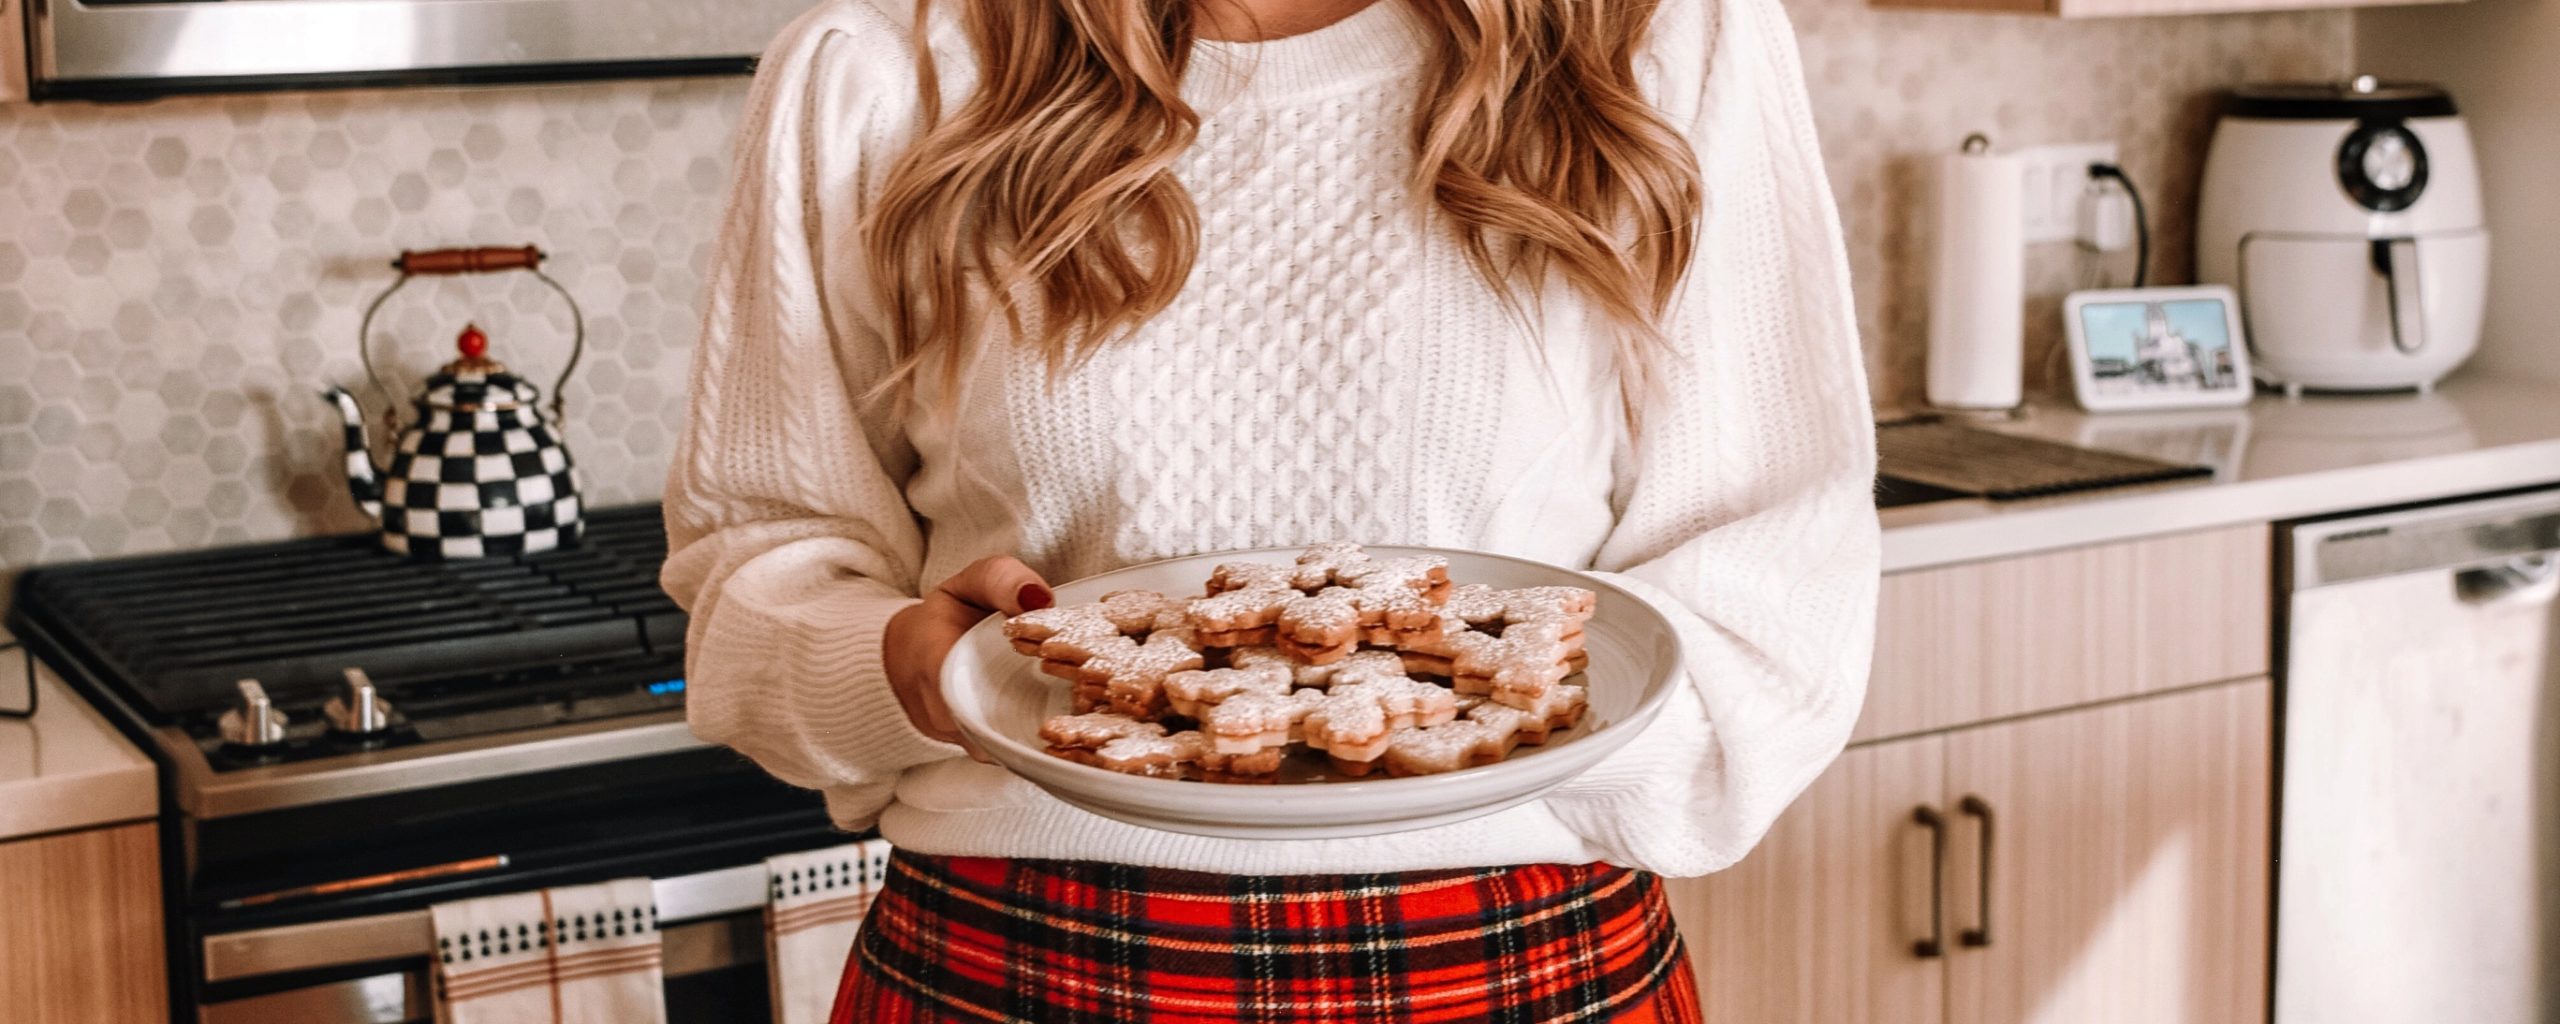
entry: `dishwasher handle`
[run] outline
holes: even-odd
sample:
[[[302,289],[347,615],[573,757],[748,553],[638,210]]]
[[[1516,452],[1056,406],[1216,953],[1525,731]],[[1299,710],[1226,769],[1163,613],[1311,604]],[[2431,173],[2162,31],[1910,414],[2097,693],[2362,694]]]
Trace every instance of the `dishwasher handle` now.
[[[2546,551],[2517,557],[2498,564],[2461,570],[2455,574],[2456,593],[2464,602],[2476,605],[2547,602],[2560,593],[2560,553]]]
[[[2458,579],[2459,597],[2474,602],[2527,598],[2560,570],[2560,489],[2545,489],[2519,494],[2298,523],[2288,528],[2291,569],[2286,588],[2298,592],[2374,578],[2422,572],[2449,572]]]

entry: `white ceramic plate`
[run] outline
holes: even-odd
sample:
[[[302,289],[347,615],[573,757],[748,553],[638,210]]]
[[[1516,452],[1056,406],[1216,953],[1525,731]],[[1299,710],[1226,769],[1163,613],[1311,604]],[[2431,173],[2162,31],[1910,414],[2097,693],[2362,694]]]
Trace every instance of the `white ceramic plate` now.
[[[1068,803],[1118,820],[1171,831],[1234,838],[1281,839],[1333,838],[1412,830],[1486,815],[1533,799],[1593,765],[1630,740],[1655,716],[1675,685],[1681,661],[1676,631],[1649,603],[1605,581],[1547,564],[1487,553],[1415,547],[1372,546],[1376,556],[1434,555],[1446,558],[1452,580],[1508,588],[1543,585],[1581,586],[1597,592],[1597,609],[1587,628],[1589,709],[1580,724],[1539,746],[1522,746],[1503,762],[1448,773],[1401,778],[1329,779],[1267,785],[1232,785],[1132,776],[1048,755],[1037,733],[1046,718],[1069,712],[1068,684],[1038,672],[1038,661],[1013,651],[994,616],[969,632],[949,656],[942,675],[945,694],[959,729],[999,764]],[[1290,562],[1301,549],[1293,546],[1187,557],[1125,568],[1056,587],[1058,604],[1088,603],[1117,590],[1143,589],[1172,594],[1199,594],[1215,564],[1235,561]]]

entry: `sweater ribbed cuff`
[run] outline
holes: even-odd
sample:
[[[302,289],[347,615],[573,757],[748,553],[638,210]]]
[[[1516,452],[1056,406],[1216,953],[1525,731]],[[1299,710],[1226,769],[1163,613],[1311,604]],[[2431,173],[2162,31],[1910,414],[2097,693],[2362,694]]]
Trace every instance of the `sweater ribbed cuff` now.
[[[806,787],[871,786],[892,780],[907,767],[965,754],[958,747],[926,737],[909,720],[889,684],[882,658],[886,625],[895,614],[919,601],[873,582],[823,577],[797,565],[779,572],[739,572],[696,638],[692,659],[703,678],[688,697],[696,734],[741,750],[786,781]]]
[[[844,667],[846,673],[834,683],[843,689],[843,703],[826,702],[842,712],[810,726],[828,747],[875,770],[897,771],[918,764],[966,754],[959,747],[930,738],[915,727],[889,683],[884,662],[885,627],[898,612],[921,602],[918,598],[851,592],[825,602],[826,616],[842,645],[824,657]]]

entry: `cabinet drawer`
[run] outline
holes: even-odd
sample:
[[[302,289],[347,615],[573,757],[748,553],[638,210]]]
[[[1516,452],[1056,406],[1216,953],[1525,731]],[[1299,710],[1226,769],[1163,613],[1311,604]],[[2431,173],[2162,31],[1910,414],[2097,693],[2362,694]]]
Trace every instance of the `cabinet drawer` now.
[[[2268,673],[2271,601],[2269,529],[2255,524],[1895,574],[1882,581],[1874,672],[1855,740],[1912,734],[2204,682],[2250,677]]]

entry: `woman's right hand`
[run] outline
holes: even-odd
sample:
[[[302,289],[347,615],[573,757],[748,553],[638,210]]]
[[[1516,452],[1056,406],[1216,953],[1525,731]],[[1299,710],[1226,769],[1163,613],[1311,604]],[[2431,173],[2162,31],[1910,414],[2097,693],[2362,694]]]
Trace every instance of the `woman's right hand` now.
[[[992,556],[973,562],[925,593],[921,602],[895,614],[886,626],[883,642],[883,662],[891,688],[914,727],[931,738],[960,745],[983,764],[989,760],[958,732],[940,689],[941,668],[951,649],[968,630],[990,614],[1014,615],[1051,606],[1054,596],[1039,574],[1012,556]]]

